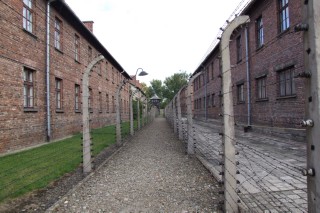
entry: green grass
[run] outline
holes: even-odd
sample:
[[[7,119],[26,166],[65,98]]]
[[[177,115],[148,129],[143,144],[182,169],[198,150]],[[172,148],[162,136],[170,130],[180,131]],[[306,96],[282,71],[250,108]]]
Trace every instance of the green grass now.
[[[73,171],[82,163],[82,134],[79,133],[70,138],[25,151],[1,157],[0,158],[0,202],[1,202],[9,198],[17,197],[34,190],[46,187],[47,185],[63,176],[65,174]],[[93,138],[92,154],[94,156],[98,155],[101,151],[116,141],[115,126],[109,126],[92,130],[91,135]],[[123,123],[123,137],[128,136],[130,127],[129,122]]]

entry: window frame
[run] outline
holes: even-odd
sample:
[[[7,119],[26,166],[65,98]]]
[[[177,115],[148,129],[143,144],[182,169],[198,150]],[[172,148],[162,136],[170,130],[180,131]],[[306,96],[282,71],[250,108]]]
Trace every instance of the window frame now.
[[[34,29],[34,13],[33,8],[34,4],[33,0],[23,0],[23,12],[22,16],[23,18],[23,29],[30,33],[33,33]]]
[[[257,49],[261,48],[264,44],[264,35],[263,20],[262,16],[259,16],[256,20],[256,33],[257,45]]]
[[[241,62],[242,60],[242,38],[241,34],[237,36],[236,41],[236,49],[237,59],[237,63]]]
[[[88,90],[88,108],[89,112],[91,112],[92,114],[93,110],[93,91],[91,87],[89,87]]]
[[[116,111],[116,110],[115,107],[116,109],[115,104],[115,98],[116,97],[112,96],[112,112],[115,113]]]
[[[290,26],[289,8],[289,0],[278,0],[279,14],[278,12],[279,22],[279,31],[280,33],[284,32],[288,30]]]
[[[58,49],[56,50],[62,51],[62,22],[58,17],[55,18],[54,27],[54,45],[55,49]]]
[[[56,110],[63,110],[63,83],[61,78],[57,78],[56,76],[55,81],[55,92],[56,106]]]
[[[106,112],[109,113],[110,113],[110,104],[109,95],[107,92],[106,97]]]
[[[27,109],[33,109],[35,106],[35,83],[34,85],[35,79],[35,71],[31,69],[25,67],[23,72],[24,72],[23,76],[24,84],[24,93],[23,91],[24,97],[24,108]],[[30,73],[31,75],[31,80],[30,77]]]
[[[80,111],[80,85],[76,84],[75,85],[75,111],[78,112]]]
[[[245,101],[244,87],[244,83],[240,83],[242,84],[238,84],[237,87],[237,102],[238,104],[246,102]]]
[[[261,77],[256,79],[257,83],[257,100],[264,100],[268,99],[267,92],[267,87],[266,83],[267,81],[267,77],[265,76]]]
[[[214,92],[211,96],[211,106],[214,107],[215,107],[215,96]]]
[[[211,80],[215,79],[214,78],[214,64],[215,63],[211,62]]]
[[[289,97],[294,96],[296,95],[296,91],[294,79],[294,69],[293,67],[289,67],[289,68],[282,70],[278,72],[279,88],[279,97]]]
[[[74,34],[74,58],[76,62],[79,62],[80,60],[80,37],[76,34]]]
[[[103,92],[99,91],[98,102],[99,100],[99,113],[102,113],[102,107],[103,109],[102,104],[102,93]]]

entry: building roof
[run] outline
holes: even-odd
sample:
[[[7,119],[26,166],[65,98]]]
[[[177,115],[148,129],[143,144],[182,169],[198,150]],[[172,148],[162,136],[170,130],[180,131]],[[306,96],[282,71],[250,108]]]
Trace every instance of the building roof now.
[[[220,42],[221,41],[217,42],[213,48],[200,64],[192,74],[190,77],[190,78],[192,77],[203,70],[204,67],[203,64],[206,64],[211,57],[217,52],[215,51],[219,51],[219,48]],[[259,2],[256,0],[247,0],[246,4],[245,4],[244,8],[240,8],[239,13],[240,11],[240,15],[243,15],[248,13],[253,7],[256,2]],[[231,21],[230,19],[229,21]]]
[[[156,95],[157,94],[153,95],[150,99],[151,100],[162,100]]]
[[[131,77],[117,61],[100,42],[95,36],[82,22],[65,2],[64,0],[58,0],[51,3],[52,7],[56,9],[59,14],[68,22],[89,42],[111,63],[112,63],[117,70],[128,79],[131,79]]]

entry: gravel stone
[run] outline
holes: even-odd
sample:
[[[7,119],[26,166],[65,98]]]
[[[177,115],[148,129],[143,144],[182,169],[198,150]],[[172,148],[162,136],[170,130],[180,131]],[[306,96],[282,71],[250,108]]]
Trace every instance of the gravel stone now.
[[[218,203],[221,198],[218,193],[219,189],[218,183],[196,158],[186,155],[184,145],[174,135],[164,118],[156,118],[151,124],[145,127],[124,144],[125,145],[101,167],[92,174],[90,178],[80,184],[50,208],[46,212],[217,212],[220,207]]]

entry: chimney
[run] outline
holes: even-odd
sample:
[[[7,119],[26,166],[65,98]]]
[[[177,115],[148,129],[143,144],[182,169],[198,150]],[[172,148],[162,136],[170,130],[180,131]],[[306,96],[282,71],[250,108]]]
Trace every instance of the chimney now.
[[[93,33],[93,23],[95,22],[91,21],[83,21],[83,23],[87,28],[87,30],[88,28],[90,32]]]

